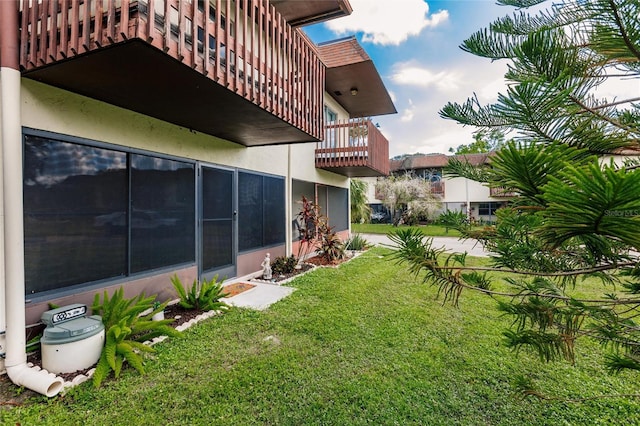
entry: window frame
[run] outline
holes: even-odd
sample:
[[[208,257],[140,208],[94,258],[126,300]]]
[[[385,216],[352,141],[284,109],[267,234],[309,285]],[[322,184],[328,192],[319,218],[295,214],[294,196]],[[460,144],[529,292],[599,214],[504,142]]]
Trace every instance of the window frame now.
[[[198,260],[197,249],[199,240],[198,231],[198,216],[197,169],[198,161],[192,159],[121,145],[70,135],[26,127],[22,127],[21,139],[22,148],[24,151],[25,137],[29,136],[54,140],[60,142],[119,152],[126,155],[127,188],[126,192],[127,204],[126,257],[124,266],[125,274],[120,276],[104,278],[33,293],[26,293],[28,299],[35,302],[49,300],[52,296],[62,297],[80,292],[103,288],[107,285],[115,285],[165,272],[196,265]],[[193,176],[192,187],[194,191],[193,218],[193,229],[192,260],[132,273],[131,262],[131,211],[132,207],[131,192],[131,155],[138,155],[190,164],[193,169]],[[23,151],[22,169],[23,169],[22,185],[24,185],[25,156]],[[27,210],[23,200],[23,211]]]
[[[478,204],[478,215],[481,216],[495,216],[496,212],[496,210],[500,208],[500,204],[496,202],[484,202]],[[481,211],[487,211],[487,213],[481,213]]]
[[[255,251],[273,247],[277,247],[286,244],[287,210],[287,200],[286,191],[287,193],[286,177],[284,176],[245,169],[237,169],[238,178],[237,179],[237,209],[238,213],[237,222],[237,251],[239,255],[249,253]],[[262,195],[264,200],[264,193],[265,187],[264,182],[264,178],[276,179],[282,182],[282,199],[283,203],[282,208],[282,234],[281,241],[265,245],[264,222],[265,224],[264,210],[262,210],[262,224],[261,233],[262,245],[258,246],[253,246],[246,248],[241,247],[241,242],[242,236],[241,232],[242,224],[240,223],[243,219],[242,213],[241,194],[241,175],[244,174],[259,176],[262,180]]]

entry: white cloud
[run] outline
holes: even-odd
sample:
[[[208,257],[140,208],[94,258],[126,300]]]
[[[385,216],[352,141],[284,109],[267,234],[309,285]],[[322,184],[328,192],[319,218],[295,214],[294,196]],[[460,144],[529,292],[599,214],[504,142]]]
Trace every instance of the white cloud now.
[[[391,80],[395,83],[401,85],[424,87],[429,87],[433,86],[440,90],[449,92],[458,90],[461,76],[458,72],[448,71],[432,72],[431,70],[408,64],[396,64]]]
[[[438,152],[447,153],[449,148],[473,142],[474,127],[461,125],[451,120],[442,119],[439,115],[439,110],[448,102],[462,103],[476,92],[481,104],[496,102],[497,93],[506,91],[503,75],[507,64],[471,58],[464,61],[425,65],[416,59],[394,65],[389,76],[390,85],[393,89],[398,100],[395,104],[400,114],[377,117],[376,119],[381,125],[380,129],[390,142],[390,155],[408,154],[417,152],[428,153]]]
[[[406,123],[412,121],[414,116],[414,108],[413,103],[409,98],[409,107],[403,110],[403,114],[400,118],[401,121]]]
[[[445,22],[450,18],[447,10],[441,10],[434,14],[429,15],[429,6],[424,0],[350,0],[353,10],[352,14],[346,17],[329,21],[326,25],[331,30],[339,34],[358,32],[363,32],[362,41],[383,45],[398,45],[412,36],[418,35],[424,28],[435,27]]]

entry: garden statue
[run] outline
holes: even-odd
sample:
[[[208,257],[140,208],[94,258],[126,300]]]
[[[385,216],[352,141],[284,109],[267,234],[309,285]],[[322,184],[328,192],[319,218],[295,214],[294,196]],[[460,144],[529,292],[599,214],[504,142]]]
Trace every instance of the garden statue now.
[[[272,278],[272,271],[270,263],[270,253],[267,253],[266,256],[261,265],[263,269],[262,277],[266,280],[271,280]]]

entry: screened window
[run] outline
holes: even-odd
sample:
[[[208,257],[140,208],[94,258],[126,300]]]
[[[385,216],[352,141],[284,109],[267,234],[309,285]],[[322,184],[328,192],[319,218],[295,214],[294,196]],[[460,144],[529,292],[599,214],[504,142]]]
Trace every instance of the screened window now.
[[[131,154],[131,269],[133,273],[194,260],[195,217],[194,164],[142,155]]]
[[[26,136],[24,146],[24,230],[26,283],[27,293],[35,293],[91,281],[126,275],[127,226],[127,159],[124,153],[30,136]]]
[[[300,229],[304,227],[299,221],[298,214],[302,208],[302,198],[303,196],[314,203],[316,190],[315,189],[316,185],[314,183],[297,180],[292,180],[292,232],[293,241],[298,241],[301,237]]]
[[[334,228],[335,231],[341,231],[349,229],[349,200],[348,189],[344,188],[335,187],[327,186],[328,204],[326,214],[329,218],[329,225]]]
[[[238,251],[244,251],[284,243],[285,239],[285,202],[284,179],[244,172],[239,172],[238,177]]]
[[[478,209],[478,214],[481,216],[486,216],[495,215],[496,211],[499,207],[498,203],[488,202],[490,203],[480,203]]]
[[[329,224],[333,229],[335,231],[341,231],[349,228],[349,210],[348,189],[330,186],[319,185],[317,193],[318,197],[318,204],[320,208],[320,213],[328,217]]]
[[[169,160],[26,134],[24,138],[24,164],[25,276],[27,293],[37,293],[107,279],[195,260],[195,176],[193,164]]]

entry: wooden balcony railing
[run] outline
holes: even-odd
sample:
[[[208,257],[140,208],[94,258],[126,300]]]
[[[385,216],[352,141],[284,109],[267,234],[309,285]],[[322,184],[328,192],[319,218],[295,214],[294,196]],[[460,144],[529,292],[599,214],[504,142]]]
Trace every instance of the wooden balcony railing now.
[[[215,82],[319,140],[323,138],[322,114],[325,68],[318,57],[314,46],[303,33],[291,27],[267,0],[20,0],[21,21],[20,62],[22,69],[26,72],[134,40],[145,42]],[[158,70],[148,69],[150,76]]]
[[[323,142],[318,142],[315,152],[317,168],[327,169],[343,175],[355,177],[374,176],[385,176],[389,174],[389,150],[388,141],[370,119],[354,119],[333,122],[325,126],[325,136]]]
[[[445,182],[441,180],[437,181],[432,181],[431,184],[431,194],[443,197],[445,196]]]
[[[496,198],[508,198],[517,196],[518,194],[515,192],[510,191],[503,187],[490,187],[490,196]]]

